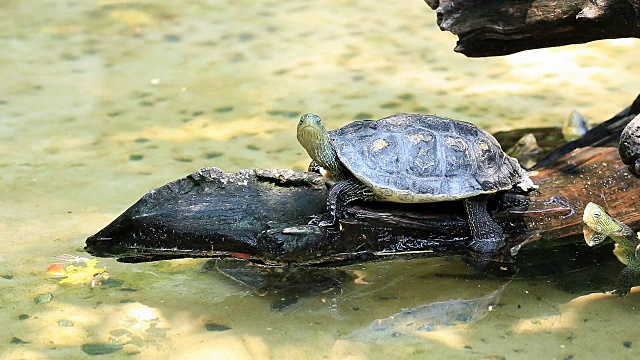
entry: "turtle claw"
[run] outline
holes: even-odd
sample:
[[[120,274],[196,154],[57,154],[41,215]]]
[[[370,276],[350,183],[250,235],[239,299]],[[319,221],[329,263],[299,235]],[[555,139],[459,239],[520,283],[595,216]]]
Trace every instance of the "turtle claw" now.
[[[615,287],[617,288],[610,293],[615,294],[620,298],[624,298],[630,293],[631,287],[632,286],[624,284],[620,284]]]
[[[325,213],[325,214],[313,216],[309,222],[308,221],[308,225],[314,225],[318,226],[322,228],[327,228],[338,227],[339,225],[339,218],[336,216],[329,215]]]
[[[331,216],[331,220],[324,220],[319,223],[320,228],[321,227],[326,227],[324,228],[332,227],[340,229],[340,225],[339,221],[340,219],[344,219],[345,217],[343,213],[342,212],[340,217],[337,213]]]
[[[322,226],[320,225],[323,221],[322,218],[324,217],[321,215],[313,215],[315,216],[311,216],[310,220],[308,221],[307,225],[313,225]]]
[[[318,224],[318,226],[325,228],[334,227],[334,223],[330,221],[324,220],[325,221],[320,221]]]

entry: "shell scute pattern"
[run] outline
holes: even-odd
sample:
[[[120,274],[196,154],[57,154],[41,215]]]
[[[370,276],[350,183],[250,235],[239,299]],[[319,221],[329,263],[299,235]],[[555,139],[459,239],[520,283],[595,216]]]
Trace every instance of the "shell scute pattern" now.
[[[435,133],[450,133],[454,131],[453,120],[446,118],[442,118],[433,116],[423,115],[419,115],[415,116],[410,116],[409,119],[403,119],[402,126],[415,126],[419,128],[429,130]],[[381,120],[389,119],[394,117],[389,117]]]
[[[458,134],[463,137],[476,137],[480,135],[481,130],[475,126],[471,124],[464,122],[454,122],[454,126]]]
[[[440,175],[440,168],[441,166],[437,151],[437,139],[435,134],[427,131],[408,134],[407,155],[408,161],[407,174],[413,177],[423,177],[423,178]]]
[[[380,172],[390,174],[392,173],[402,166],[401,161],[402,161],[400,149],[402,139],[394,134],[387,134],[389,135],[379,137],[375,136],[367,137],[357,141],[361,141],[361,147],[360,151],[363,157],[363,161],[369,164],[376,164],[376,166]]]
[[[510,188],[518,182],[521,176],[516,161],[504,153],[495,139],[472,124],[434,116],[411,114],[401,114],[375,121],[369,120],[357,121],[330,133],[341,161],[356,177],[371,187],[381,199],[404,202],[417,202],[451,200],[463,198]]]
[[[414,179],[410,184],[410,188],[417,194],[436,194],[441,193],[444,183],[440,178],[422,178],[420,179]]]
[[[472,150],[466,139],[459,136],[445,135],[442,142],[446,156],[445,169],[444,177],[459,177],[461,173],[466,173],[473,174],[476,170],[476,163],[472,157]]]
[[[520,171],[522,171],[516,159],[510,157],[503,152],[495,139],[488,137],[476,138],[476,145],[478,150],[478,164],[483,164],[478,169],[476,177],[484,190],[488,191],[492,189],[506,189],[511,187],[521,176]]]

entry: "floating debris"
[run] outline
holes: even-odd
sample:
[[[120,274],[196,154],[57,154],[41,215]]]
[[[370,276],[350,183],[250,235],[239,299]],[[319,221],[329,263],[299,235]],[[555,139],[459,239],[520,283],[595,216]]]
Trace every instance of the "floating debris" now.
[[[116,343],[88,343],[81,346],[82,351],[89,355],[101,355],[110,354],[119,351],[123,349],[123,345]]]
[[[172,43],[179,42],[181,39],[179,35],[171,34],[165,34],[163,38],[165,42],[170,42]]]
[[[61,265],[62,264],[54,263],[47,268],[46,273],[49,275],[57,277],[63,277],[67,276],[67,274],[65,268]]]
[[[232,328],[221,324],[210,322],[211,323],[207,323],[204,325],[206,330],[208,331],[212,331],[217,332],[226,331],[231,329]]]
[[[65,254],[58,257],[59,260],[64,263],[69,263],[71,264],[65,267],[59,263],[54,263],[46,269],[47,274],[58,277],[65,277],[58,283],[63,284],[79,285],[88,284],[92,287],[100,285],[100,281],[108,279],[109,275],[106,271],[106,268],[101,268],[96,266],[99,260]]]
[[[267,114],[274,116],[281,116],[289,118],[294,118],[299,117],[301,113],[297,111],[277,110],[269,110],[268,109]]]
[[[120,291],[127,292],[136,292],[140,290],[138,289],[137,289],[129,287],[123,287],[119,289]]]
[[[117,22],[130,26],[134,30],[140,27],[152,26],[156,24],[157,20],[154,15],[146,11],[138,9],[115,9],[110,12],[110,18]]]
[[[118,280],[109,278],[110,279],[103,279],[105,280],[101,281],[101,285],[106,287],[113,288],[121,287],[124,283],[122,280]]]
[[[354,117],[355,120],[364,120],[373,118],[374,115],[370,113],[365,112],[361,112],[357,114]]]
[[[218,107],[214,109],[215,112],[220,113],[225,113],[230,112],[234,110],[234,107],[232,106],[221,106],[223,107]]]
[[[11,344],[16,344],[20,345],[29,344],[32,342],[22,340],[22,339],[15,337],[13,337],[10,341]]]
[[[82,257],[69,254],[62,254],[57,257],[61,262],[68,263],[84,263],[91,259],[86,257]]]
[[[60,327],[74,327],[75,325],[72,321],[64,319],[62,319],[57,322]]]
[[[388,102],[378,105],[381,107],[379,108],[388,109],[392,109],[396,108],[401,105],[400,103],[391,101],[392,102]]]
[[[48,303],[53,299],[53,295],[50,293],[46,293],[48,294],[42,294],[38,295],[34,298],[34,302],[37,304],[43,304]]]
[[[125,329],[114,329],[109,332],[109,334],[115,337],[121,337],[126,336],[131,337],[134,335],[129,330]]]

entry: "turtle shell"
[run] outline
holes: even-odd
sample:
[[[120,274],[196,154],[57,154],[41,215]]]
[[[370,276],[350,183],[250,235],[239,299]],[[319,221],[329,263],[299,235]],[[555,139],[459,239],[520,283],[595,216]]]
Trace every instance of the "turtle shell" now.
[[[369,186],[380,200],[399,202],[430,202],[456,200],[508,189],[528,178],[526,171],[521,168],[516,159],[507,155],[494,137],[471,123],[429,115],[409,114],[400,114],[377,120],[363,120],[354,122],[329,133],[337,151],[340,161],[360,180]]]
[[[628,123],[621,135],[619,146],[619,153],[624,164],[633,165],[640,159],[640,115],[638,115]]]

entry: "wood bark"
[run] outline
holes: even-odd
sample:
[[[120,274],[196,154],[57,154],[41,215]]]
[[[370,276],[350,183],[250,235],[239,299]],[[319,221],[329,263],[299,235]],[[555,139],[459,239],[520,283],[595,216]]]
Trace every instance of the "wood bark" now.
[[[436,12],[438,25],[444,31],[449,31],[459,37],[455,51],[470,57],[480,57],[505,55],[525,50],[582,43],[603,39],[640,37],[640,0],[424,0]]]

